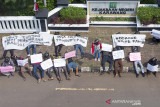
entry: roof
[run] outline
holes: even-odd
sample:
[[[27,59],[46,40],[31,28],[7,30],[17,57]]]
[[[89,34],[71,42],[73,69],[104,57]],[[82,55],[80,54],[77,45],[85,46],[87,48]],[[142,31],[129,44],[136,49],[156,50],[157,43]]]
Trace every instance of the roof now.
[[[65,4],[69,4],[69,0],[57,0],[57,5]]]
[[[37,18],[41,18],[39,19],[43,18],[47,18],[48,16],[48,9],[38,9],[38,11],[36,11],[35,16]]]

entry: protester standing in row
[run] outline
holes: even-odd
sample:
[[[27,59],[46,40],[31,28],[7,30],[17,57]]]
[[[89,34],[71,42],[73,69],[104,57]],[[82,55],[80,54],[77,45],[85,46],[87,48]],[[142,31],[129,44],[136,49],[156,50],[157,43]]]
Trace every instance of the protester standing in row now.
[[[101,44],[97,38],[94,42],[93,44],[92,42],[92,54],[94,54],[95,61],[97,61],[97,53],[98,55],[98,61],[100,61],[100,53],[102,48]]]

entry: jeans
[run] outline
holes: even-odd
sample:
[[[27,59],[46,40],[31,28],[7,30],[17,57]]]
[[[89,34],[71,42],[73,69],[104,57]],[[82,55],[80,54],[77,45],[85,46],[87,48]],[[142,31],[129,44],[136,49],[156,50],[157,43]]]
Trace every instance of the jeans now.
[[[137,74],[139,74],[138,66],[136,65],[139,65],[141,69],[142,73],[144,73],[144,69],[142,64],[141,61],[135,61],[134,63],[135,69]]]
[[[83,45],[77,44],[75,45],[76,55],[77,57],[78,55],[78,49],[80,49],[81,55],[82,57],[84,54],[84,52],[82,46]]]
[[[111,69],[113,64],[113,61],[111,57],[105,56],[102,58],[102,63],[103,71],[105,71],[105,62],[108,62],[109,64],[109,69]]]
[[[71,68],[76,69],[78,67],[76,63],[72,62],[71,62],[67,65],[67,69],[70,70]]]
[[[40,64],[36,65],[33,65],[33,71],[35,76],[38,81],[39,77],[37,74],[37,70],[38,68],[41,73],[41,78],[44,78],[44,71],[41,66]]]
[[[99,51],[95,51],[94,54],[95,58],[97,58],[97,53],[98,55],[98,60],[100,57],[100,52]]]
[[[12,48],[11,50],[4,50],[3,57],[5,58],[7,54],[8,51],[10,52],[12,58],[14,55],[14,50]]]
[[[67,70],[65,66],[63,67],[55,67],[56,71],[56,75],[58,78],[59,76],[61,80],[62,78],[61,77],[61,73],[60,73],[63,68],[65,75],[67,80],[69,78]]]
[[[34,49],[33,50],[33,54],[36,54],[36,45],[34,44],[30,44],[32,45],[28,45],[27,49],[27,53],[30,54],[31,54],[30,48]]]

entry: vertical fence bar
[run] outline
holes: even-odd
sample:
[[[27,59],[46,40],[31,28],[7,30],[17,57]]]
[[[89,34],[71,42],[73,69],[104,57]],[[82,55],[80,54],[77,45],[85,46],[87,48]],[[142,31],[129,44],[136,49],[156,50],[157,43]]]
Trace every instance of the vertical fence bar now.
[[[15,29],[18,30],[18,27],[17,22],[18,21],[14,20]]]
[[[29,20],[26,20],[27,26],[28,31],[30,29]]]
[[[4,21],[2,21],[2,25],[4,30],[6,30],[6,26]]]
[[[12,31],[13,30],[15,29],[14,24],[13,26],[13,21],[11,19],[10,23]]]
[[[21,22],[22,21],[18,20],[18,25],[20,30],[22,30],[22,27]]]
[[[0,30],[2,30],[2,24],[0,20]]]
[[[41,33],[41,27],[40,18],[38,21],[39,26],[39,30]]]
[[[24,20],[22,20],[23,29],[26,29],[26,25]]]
[[[30,20],[31,27],[32,31],[34,28],[33,24],[33,20]]]

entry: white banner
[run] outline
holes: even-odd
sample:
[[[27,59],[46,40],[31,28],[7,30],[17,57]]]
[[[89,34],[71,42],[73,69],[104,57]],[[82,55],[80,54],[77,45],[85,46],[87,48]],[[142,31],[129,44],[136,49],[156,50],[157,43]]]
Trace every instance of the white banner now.
[[[45,70],[51,68],[53,65],[53,63],[51,59],[47,59],[49,60],[44,61],[40,64],[43,70]]]
[[[21,60],[17,60],[18,66],[23,66],[28,63],[28,57],[27,59]]]
[[[124,58],[124,50],[120,50],[116,51],[112,51],[113,59],[115,60],[116,59],[120,59]]]
[[[143,47],[145,42],[145,37],[147,36],[143,34],[114,34],[112,35],[113,45],[114,47],[119,46],[138,46]]]
[[[35,34],[19,35],[15,35],[5,36],[2,38],[2,42],[4,50],[14,49],[21,50],[25,49],[28,45],[32,44],[43,45],[51,46],[53,37],[54,36],[48,33],[43,33],[41,34]]]
[[[65,58],[60,58],[62,59],[54,59],[54,67],[62,67],[66,66],[66,63]]]
[[[152,66],[154,65],[150,65],[148,62],[147,67],[148,70],[154,72],[152,71],[156,72],[154,71],[158,72],[158,65]]]
[[[160,31],[153,29],[151,35],[153,35],[156,39],[160,39]]]
[[[31,60],[32,65],[33,64],[36,63],[41,63],[43,61],[42,54],[35,54],[30,56]]]
[[[80,44],[84,47],[88,46],[87,45],[88,37],[84,37],[72,36],[68,36],[54,35],[54,39],[55,43],[56,46],[62,44],[66,46],[72,46],[78,44]]]
[[[106,51],[111,52],[112,50],[112,45],[108,44],[102,43],[102,51]]]

